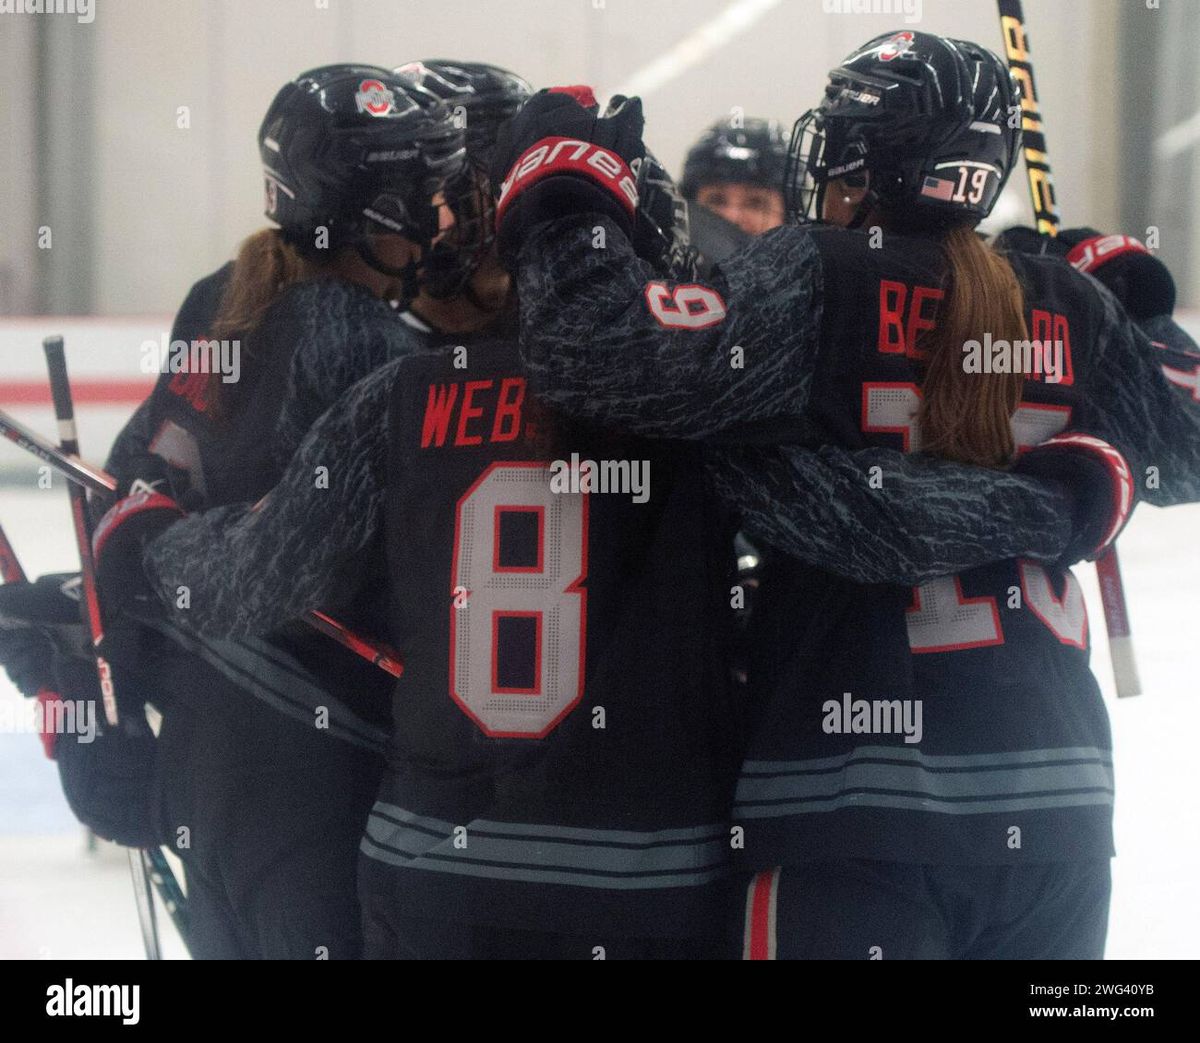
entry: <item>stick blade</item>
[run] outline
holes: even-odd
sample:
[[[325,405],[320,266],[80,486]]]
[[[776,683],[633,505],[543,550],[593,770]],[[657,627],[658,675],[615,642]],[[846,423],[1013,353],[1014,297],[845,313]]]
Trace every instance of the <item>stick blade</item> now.
[[[1138,672],[1132,637],[1128,635],[1110,636],[1110,652],[1117,696],[1123,698],[1141,695],[1143,691]]]

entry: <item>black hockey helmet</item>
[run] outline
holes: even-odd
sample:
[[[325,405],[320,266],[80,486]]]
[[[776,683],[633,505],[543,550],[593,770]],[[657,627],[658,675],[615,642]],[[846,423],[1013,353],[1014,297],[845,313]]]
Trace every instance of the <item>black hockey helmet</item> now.
[[[494,202],[487,178],[500,126],[515,115],[534,90],[528,82],[511,71],[487,63],[440,59],[408,62],[395,70],[396,75],[440,98],[450,107],[456,124],[465,129],[471,176],[458,179],[449,186],[447,201],[456,215],[456,229],[436,245],[428,260],[423,277],[424,288],[431,296],[445,298],[464,292],[471,277],[490,252],[494,239]]]
[[[394,70],[397,74],[447,102],[454,112],[456,122],[466,130],[467,147],[473,160],[486,170],[489,166],[499,127],[513,117],[533,92],[531,85],[515,73],[492,64],[444,59],[429,59],[407,63]]]
[[[787,154],[787,148],[782,128],[777,121],[758,118],[747,118],[743,120],[721,120],[709,127],[687,153],[680,187],[686,200],[694,200],[700,188],[711,183],[751,184],[782,191]]]
[[[266,216],[278,223],[288,241],[309,257],[318,252],[317,229],[328,229],[327,248],[354,245],[367,263],[386,274],[414,279],[415,262],[398,271],[382,262],[374,253],[370,236],[391,233],[404,236],[427,252],[440,226],[434,196],[466,166],[464,132],[453,123],[451,111],[439,98],[380,67],[339,63],[310,70],[284,86],[275,97],[260,127],[259,140],[266,187]]]
[[[792,219],[819,219],[827,181],[841,178],[869,186],[854,225],[860,224],[875,205],[922,224],[977,223],[989,214],[1017,160],[1021,142],[1019,88],[1006,65],[997,55],[979,45],[920,32],[904,31],[881,35],[861,47],[830,72],[823,102],[797,120],[789,147],[786,200]]]
[[[692,247],[688,204],[671,175],[655,156],[647,149],[643,157],[636,162],[638,205],[635,217],[634,236],[638,255],[648,261],[655,270],[676,281],[694,281],[698,275],[697,251]]]

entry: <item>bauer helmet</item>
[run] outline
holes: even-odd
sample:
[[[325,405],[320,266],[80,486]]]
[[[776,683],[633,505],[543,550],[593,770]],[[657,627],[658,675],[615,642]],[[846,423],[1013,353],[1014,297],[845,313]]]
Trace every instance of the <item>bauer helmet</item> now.
[[[426,293],[436,298],[448,298],[469,290],[469,280],[490,253],[495,238],[494,201],[487,177],[500,126],[513,117],[533,92],[529,83],[514,73],[494,65],[445,59],[429,59],[406,63],[395,70],[396,75],[442,99],[451,110],[455,123],[464,129],[470,170],[447,185],[447,202],[455,215],[455,229],[436,244],[429,257],[421,280]]]
[[[830,73],[822,103],[796,120],[789,149],[785,196],[792,219],[819,220],[827,182],[838,179],[868,187],[851,227],[859,226],[873,207],[883,207],[915,224],[977,223],[989,214],[1017,160],[1021,142],[1019,88],[1004,62],[992,52],[973,43],[905,30],[879,36],[854,52]]]
[[[634,235],[638,255],[648,261],[655,270],[677,281],[691,281],[697,278],[698,268],[697,252],[691,244],[689,206],[670,174],[648,149],[636,165],[638,199]]]
[[[258,133],[266,188],[266,216],[280,225],[286,238],[308,257],[319,251],[318,230],[327,229],[327,248],[353,245],[371,266],[390,275],[413,279],[417,261],[398,271],[380,261],[371,245],[371,236],[389,233],[404,236],[427,253],[440,228],[435,196],[466,166],[464,132],[454,125],[450,109],[435,96],[380,67],[342,64],[316,68],[299,76],[277,92]]]

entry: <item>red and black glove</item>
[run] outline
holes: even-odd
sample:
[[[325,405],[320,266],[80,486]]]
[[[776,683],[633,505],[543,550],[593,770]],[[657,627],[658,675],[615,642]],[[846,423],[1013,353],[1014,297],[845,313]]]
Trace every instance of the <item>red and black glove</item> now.
[[[120,500],[102,517],[94,532],[93,550],[100,601],[109,620],[121,612],[154,609],[157,605],[157,597],[146,576],[142,560],[145,546],[186,513],[176,501],[161,493],[151,490],[141,490]]]
[[[1104,235],[1091,228],[1065,229],[1054,237],[1043,235],[1028,227],[1014,227],[1001,234],[996,241],[998,247],[1028,254],[1045,254],[1062,257],[1075,268],[1096,278],[1107,287],[1136,322],[1164,315],[1171,316],[1175,305],[1176,291],[1173,278],[1163,262],[1134,237],[1118,234]]]
[[[541,223],[571,214],[594,213],[610,217],[629,235],[633,231],[638,199],[635,171],[646,151],[641,137],[644,125],[640,99],[628,99],[602,117],[591,88],[585,86],[551,88],[538,93],[500,130],[494,154],[491,183],[498,186],[496,220],[498,242],[502,257],[512,257],[529,230]]]
[[[60,668],[69,660],[86,665],[90,639],[80,617],[79,574],[55,574],[41,577],[34,582],[11,582],[0,585],[0,660],[13,683],[24,696],[37,699],[44,720],[55,720],[54,706],[63,690]],[[41,738],[48,757],[53,758],[56,732],[42,731]],[[94,688],[96,671],[93,659],[90,664]]]
[[[1137,500],[1133,473],[1123,454],[1111,444],[1090,435],[1066,431],[1021,454],[1014,468],[1016,472],[1049,479],[1065,485],[1074,496],[1075,508],[1072,542],[1060,560],[1061,565],[1068,566],[1080,560],[1097,558],[1113,543],[1129,519]]]

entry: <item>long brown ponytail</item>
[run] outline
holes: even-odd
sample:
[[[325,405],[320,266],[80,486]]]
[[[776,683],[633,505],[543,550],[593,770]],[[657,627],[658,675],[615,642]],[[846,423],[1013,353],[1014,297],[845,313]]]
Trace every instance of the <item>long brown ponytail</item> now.
[[[985,333],[1013,344],[1028,340],[1022,289],[1009,262],[979,239],[973,228],[961,224],[948,231],[941,241],[948,269],[945,295],[938,309],[937,325],[920,339],[920,347],[926,357],[922,402],[918,416],[924,451],[959,462],[997,468],[1009,466],[1016,449],[1010,420],[1020,401],[1025,379],[1022,373],[968,373],[964,363],[964,345],[969,340],[983,341]]]
[[[315,277],[322,269],[321,265],[304,257],[295,247],[285,241],[279,228],[263,228],[247,237],[241,244],[229,281],[224,291],[209,336],[215,340],[245,339],[259,326],[270,307],[289,285]],[[222,378],[215,372],[210,378],[207,397],[214,415],[221,413]]]
[[[219,339],[247,335],[258,327],[267,311],[283,290],[294,283],[313,277],[318,270],[318,265],[302,256],[296,248],[285,241],[279,229],[263,228],[246,238],[240,246],[231,277],[222,297],[212,330],[213,336]]]

